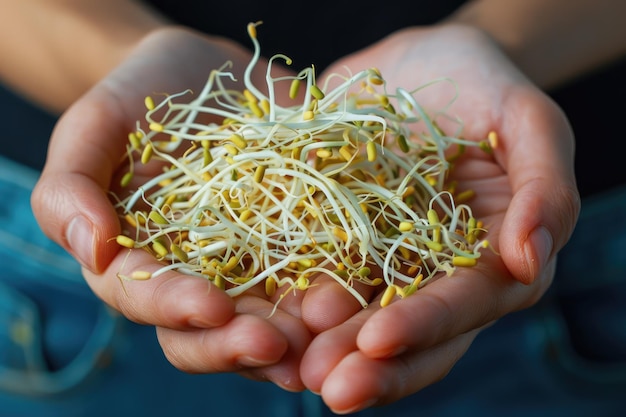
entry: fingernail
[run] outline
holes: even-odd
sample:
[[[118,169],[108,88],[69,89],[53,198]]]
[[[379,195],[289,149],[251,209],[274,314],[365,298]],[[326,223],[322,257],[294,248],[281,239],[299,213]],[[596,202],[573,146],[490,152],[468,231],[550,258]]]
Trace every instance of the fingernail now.
[[[82,216],[79,215],[73,218],[69,224],[66,233],[66,237],[72,253],[81,265],[93,271],[93,264],[94,260],[93,251],[93,236],[91,223]]]
[[[337,414],[343,415],[348,414],[354,413],[358,411],[364,410],[373,406],[378,402],[378,398],[371,398],[363,402],[344,409],[334,409],[333,411]]]
[[[208,329],[216,327],[217,326],[211,323],[203,317],[193,317],[189,319],[188,320],[188,324],[192,327],[194,327],[200,329]]]
[[[247,367],[263,367],[271,365],[277,362],[274,360],[257,358],[250,356],[244,355],[237,358],[237,363],[242,366]]]
[[[553,247],[553,238],[547,229],[543,226],[539,226],[531,233],[525,247],[525,255],[528,266],[532,276],[528,278],[531,283],[534,279],[545,266],[552,251]]]
[[[388,358],[398,356],[404,353],[408,350],[408,347],[403,345],[400,345],[391,350],[385,357]]]
[[[400,355],[404,353],[408,350],[408,346],[399,345],[401,346],[393,346],[385,349],[373,350],[367,350],[367,355],[373,358],[380,359],[386,359],[395,357]]]

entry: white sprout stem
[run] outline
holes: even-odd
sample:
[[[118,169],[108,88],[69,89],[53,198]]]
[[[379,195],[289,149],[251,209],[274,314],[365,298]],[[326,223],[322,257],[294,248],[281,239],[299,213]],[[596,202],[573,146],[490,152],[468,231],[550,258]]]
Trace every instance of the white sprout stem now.
[[[226,290],[226,293],[233,297],[241,294],[259,283],[264,281],[265,279],[282,270],[290,263],[295,255],[291,254],[282,260],[270,266],[252,278],[252,279],[245,283],[230,289]]]
[[[283,285],[300,290],[308,288],[309,278],[324,273],[336,281],[366,307],[367,301],[352,287],[355,280],[370,285],[381,280],[389,287],[401,283],[413,285],[417,272],[425,274],[419,287],[440,273],[450,274],[458,265],[472,265],[488,243],[476,237],[485,230],[473,217],[469,205],[455,203],[456,194],[446,189],[452,164],[445,157],[450,145],[475,146],[479,143],[445,133],[413,96],[422,86],[409,91],[401,88],[388,95],[380,72],[372,68],[344,78],[337,88],[322,92],[316,85],[314,67],[304,69],[295,76],[271,77],[275,59],[291,60],[281,53],[269,59],[265,74],[268,96],[252,83],[254,71],[261,58],[255,23],[247,27],[255,50],[243,74],[243,91],[227,90],[223,79],[235,80],[227,65],[212,71],[199,95],[185,104],[181,99],[188,91],[172,95],[156,105],[146,100],[148,130],[137,127],[136,137],[141,136],[140,145],[131,140],[128,157],[141,153],[141,163],[156,159],[168,167],[133,191],[116,205],[134,227],[132,240],[118,239],[121,245],[149,250],[164,264],[153,276],[172,270],[209,278],[234,297],[261,283]],[[301,103],[290,107],[280,107],[275,83],[289,81],[304,82],[306,90]],[[376,265],[383,275],[374,281],[360,274],[362,268]],[[423,122],[426,133],[411,132],[412,125]],[[445,112],[456,97],[437,113],[437,117],[449,117]],[[430,215],[435,211],[444,215],[441,220]],[[132,173],[136,164],[132,158],[129,164]],[[363,88],[353,94],[354,85]],[[334,264],[338,271],[328,270]]]

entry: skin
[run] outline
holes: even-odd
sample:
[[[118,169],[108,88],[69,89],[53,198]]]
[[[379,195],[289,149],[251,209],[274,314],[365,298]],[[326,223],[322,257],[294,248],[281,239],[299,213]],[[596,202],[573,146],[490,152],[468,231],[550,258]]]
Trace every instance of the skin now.
[[[579,0],[571,1],[553,0],[549,1],[537,0],[518,1],[514,0],[476,0],[467,3],[450,16],[447,21],[468,24],[481,30],[493,38],[510,59],[537,85],[543,88],[553,88],[611,62],[626,53],[626,28],[622,23],[626,7],[626,3],[619,0]]]
[[[29,0],[17,2],[9,0],[0,0],[0,6],[4,12],[0,14],[0,23],[7,34],[12,35],[0,38],[0,51],[12,60],[4,60],[0,67],[0,77],[2,81],[33,102],[54,113],[62,113],[82,95],[104,77],[116,66],[122,62],[129,53],[145,36],[153,31],[171,24],[166,18],[156,13],[141,2],[129,0],[112,0],[105,2],[94,0]]]
[[[120,166],[127,134],[143,111],[142,103],[147,90],[181,91],[184,83],[205,81],[206,74],[201,70],[182,73],[176,63],[194,56],[210,56],[214,66],[228,57],[241,64],[248,54],[227,42],[220,44],[184,30],[162,30],[145,39],[124,63],[71,107],[60,120],[51,139],[49,159],[32,201],[37,214],[52,206],[63,215],[60,241],[72,248],[92,248],[87,254],[76,253],[86,266],[84,275],[94,292],[133,321],[156,326],[161,346],[170,362],[185,372],[238,372],[255,379],[269,380],[289,390],[309,389],[320,394],[335,412],[355,411],[377,397],[383,403],[405,396],[442,377],[463,353],[479,329],[508,312],[532,305],[549,286],[553,270],[552,257],[565,242],[579,210],[571,164],[574,142],[565,118],[553,104],[509,63],[488,38],[473,29],[452,25],[434,29],[401,32],[336,64],[356,68],[373,61],[392,82],[390,88],[410,82],[417,85],[444,74],[454,78],[464,94],[450,110],[467,121],[466,131],[469,138],[484,138],[492,128],[501,134],[501,144],[492,158],[481,152],[470,152],[457,169],[461,187],[473,188],[481,198],[471,204],[488,226],[493,243],[502,256],[486,253],[479,266],[428,286],[422,292],[375,314],[376,308],[362,309],[332,281],[319,277],[315,287],[297,297],[287,297],[271,320],[266,319],[275,301],[259,293],[231,300],[203,280],[174,273],[148,281],[119,283],[118,271],[156,270],[158,263],[144,252],[120,250],[110,238],[120,233],[119,222],[105,193],[114,178],[120,178],[127,168]],[[387,384],[354,384],[352,379],[361,372],[378,381],[379,358],[386,358]],[[540,246],[528,237],[541,225],[555,238]],[[84,220],[97,235],[77,236],[71,222],[78,218]],[[420,316],[434,318],[420,323],[397,319],[406,315],[405,309],[421,311]],[[404,377],[423,362],[428,362],[429,371]],[[412,365],[402,373],[396,371],[400,357]],[[424,96],[425,104],[443,105],[429,99],[436,96],[436,88]],[[54,233],[55,221],[40,222],[47,233]],[[480,72],[461,71],[468,66],[479,66]],[[389,327],[393,328],[381,339],[379,329]],[[422,63],[424,54],[430,55],[429,65]],[[398,62],[402,56],[403,67],[384,63]],[[411,383],[394,390],[400,381]],[[415,79],[416,65],[422,78]]]
[[[124,173],[120,168],[127,134],[142,115],[143,97],[156,91],[177,92],[203,83],[207,69],[220,67],[228,58],[242,69],[250,53],[230,41],[171,26],[167,20],[137,2],[118,0],[105,3],[92,0],[20,1],[0,0],[2,23],[19,42],[0,40],[0,51],[15,58],[10,65],[0,65],[0,75],[7,84],[44,107],[63,114],[51,138],[48,161],[32,197],[33,208],[43,230],[82,262],[85,278],[96,294],[131,320],[156,327],[162,349],[175,366],[187,372],[239,372],[251,378],[269,380],[289,390],[309,389],[318,393],[335,412],[344,413],[397,400],[441,379],[464,353],[480,330],[508,312],[531,306],[543,295],[552,280],[555,256],[572,231],[580,208],[572,169],[574,138],[563,113],[537,88],[558,85],[623,54],[625,36],[608,35],[626,30],[616,19],[624,2],[605,0],[601,8],[596,1],[553,1],[547,9],[542,1],[474,1],[437,26],[404,30],[337,62],[328,72],[377,66],[391,86],[414,86],[444,74],[454,78],[463,94],[450,110],[465,121],[467,138],[483,139],[490,129],[499,132],[500,143],[493,156],[470,151],[455,171],[464,186],[478,192],[472,206],[489,227],[489,239],[500,255],[486,251],[478,266],[425,286],[416,295],[379,310],[375,293],[367,294],[374,304],[364,311],[332,282],[321,276],[307,293],[285,298],[276,314],[267,320],[274,301],[256,292],[233,300],[201,280],[172,273],[153,280],[120,284],[119,270],[155,270],[159,265],[140,250],[129,254],[110,241],[121,229],[106,190]],[[602,27],[597,36],[556,58],[554,53],[571,34],[587,34],[595,27]],[[52,13],[67,19],[56,29],[37,22]],[[540,14],[543,21],[560,24],[529,25]],[[437,105],[434,94],[422,97],[430,104]],[[197,62],[197,66],[179,66],[175,62]],[[423,320],[410,320],[416,310]]]
[[[325,402],[337,413],[353,412],[369,405],[389,403],[412,393],[442,378],[467,349],[479,330],[508,312],[528,307],[538,300],[551,283],[555,254],[568,238],[559,231],[572,228],[579,209],[571,163],[573,154],[573,137],[565,118],[558,108],[505,58],[488,37],[468,27],[451,25],[439,28],[404,30],[339,62],[329,72],[344,67],[359,68],[365,63],[375,62],[383,75],[392,81],[389,87],[426,82],[438,73],[451,77],[457,82],[460,96],[449,111],[465,121],[465,131],[468,138],[483,139],[490,129],[498,132],[501,140],[492,157],[473,149],[455,167],[460,189],[474,189],[478,197],[469,203],[489,229],[488,238],[500,254],[484,251],[477,267],[458,269],[453,276],[429,284],[414,295],[381,309],[376,302],[365,310],[347,312],[345,318],[335,313],[334,307],[348,301],[337,285],[311,288],[303,301],[302,314],[305,320],[318,324],[321,331],[307,350],[301,365],[302,378],[309,389],[322,395]],[[540,243],[544,230],[551,237]],[[425,104],[438,95],[424,96]]]
[[[190,88],[198,91],[207,79],[206,68],[217,68],[228,60],[232,61],[239,79],[251,56],[249,52],[227,40],[207,37],[181,28],[167,28],[155,32],[145,38],[120,66],[70,107],[59,121],[50,142],[48,162],[33,195],[33,209],[39,213],[49,212],[40,218],[42,229],[51,235],[62,229],[59,241],[72,250],[85,267],[83,271],[88,283],[97,295],[132,321],[157,327],[157,333],[165,354],[174,365],[187,372],[241,372],[252,378],[272,381],[288,390],[304,390],[299,374],[299,362],[311,338],[309,331],[297,315],[281,310],[268,319],[274,305],[273,301],[252,295],[233,300],[205,280],[173,273],[148,281],[120,283],[117,274],[121,271],[156,270],[158,263],[144,251],[133,251],[129,254],[110,239],[121,232],[118,216],[112,207],[107,190],[117,191],[115,186],[126,168],[121,165],[128,133],[143,115],[143,101],[147,91],[180,91]],[[51,205],[64,215],[54,221],[48,216]],[[155,174],[149,167],[139,174],[139,181]],[[181,67],[178,63],[192,60],[198,65]]]

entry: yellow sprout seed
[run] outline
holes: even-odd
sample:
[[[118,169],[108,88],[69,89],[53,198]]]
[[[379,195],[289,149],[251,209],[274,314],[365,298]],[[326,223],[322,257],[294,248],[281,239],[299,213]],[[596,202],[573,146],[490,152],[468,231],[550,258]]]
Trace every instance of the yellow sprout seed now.
[[[129,248],[134,248],[135,246],[135,241],[132,239],[126,236],[122,235],[118,235],[116,238],[116,242],[120,245]]]
[[[367,154],[367,158],[369,162],[373,162],[376,160],[377,154],[376,144],[371,141],[367,143],[366,148]]]
[[[267,296],[271,297],[275,294],[277,287],[276,281],[271,278],[269,278],[265,280],[265,291]]]
[[[242,222],[246,222],[254,213],[249,209],[245,209],[247,210],[242,211],[239,217],[239,218]]]
[[[372,286],[377,286],[383,283],[385,281],[381,278],[376,278],[372,280],[371,283]]]
[[[151,279],[150,278],[152,277],[152,273],[151,273],[147,271],[133,271],[129,277],[133,280],[141,280],[139,281]]]
[[[289,92],[289,96],[291,99],[295,99],[298,95],[299,89],[301,83],[299,79],[295,78],[296,79],[293,79],[291,83]]]
[[[473,258],[466,257],[460,256],[455,256],[452,258],[452,262],[454,266],[465,267],[472,267],[476,265],[477,263],[477,259]]]
[[[114,201],[128,231],[116,238],[117,244],[129,248],[142,248],[161,261],[163,267],[151,273],[137,272],[137,279],[153,278],[172,270],[202,276],[233,297],[261,284],[270,297],[280,288],[286,288],[275,304],[294,291],[310,289],[312,277],[324,272],[352,294],[364,308],[368,302],[352,284],[380,285],[383,306],[390,304],[395,296],[406,297],[438,275],[454,273],[454,266],[473,266],[488,242],[477,238],[487,233],[465,202],[474,192],[459,192],[452,171],[466,146],[491,150],[497,146],[497,135],[491,131],[480,144],[453,134],[462,130],[462,121],[422,108],[417,93],[430,84],[387,89],[379,70],[374,68],[351,74],[340,83],[316,85],[314,66],[275,78],[272,66],[278,62],[292,64],[282,53],[262,62],[267,75],[258,86],[254,74],[263,55],[257,37],[258,21],[247,26],[254,50],[247,67],[233,70],[226,64],[210,71],[206,85],[185,101],[190,89],[166,96],[157,104],[152,97],[145,98],[145,115],[129,135],[126,149],[129,171],[119,180],[126,188]],[[145,170],[135,171],[137,154],[144,165],[156,158],[154,176],[141,185],[138,180],[146,174]],[[291,82],[288,92],[276,87]],[[446,120],[446,130],[439,126],[436,120]],[[284,105],[287,94],[293,101]],[[303,95],[301,84],[308,87]]]
[[[368,277],[371,273],[371,269],[368,267],[362,267],[357,272],[359,276],[363,278]]]
[[[347,243],[348,239],[348,235],[347,232],[339,227],[334,227],[332,231],[333,235],[337,237],[343,241],[345,243]]]
[[[227,274],[237,266],[239,262],[239,261],[238,257],[232,256],[228,261],[222,268],[221,271],[223,274]]]
[[[154,131],[155,132],[163,132],[165,128],[162,124],[156,122],[152,122],[149,126],[150,130]]]
[[[136,228],[138,225],[138,224],[134,216],[130,214],[126,214],[124,217],[127,223],[132,227]]]
[[[432,241],[425,241],[425,245],[430,249],[436,252],[440,252],[443,250],[443,246],[441,243]]]
[[[398,226],[398,230],[401,232],[409,232],[413,230],[414,226],[412,222],[402,221],[404,222],[400,222]]]
[[[241,149],[245,149],[247,145],[247,141],[241,135],[237,134],[232,134],[229,139],[237,148]]]
[[[438,226],[433,229],[432,236],[432,238],[433,242],[438,243],[440,242],[441,238],[440,221],[439,217],[437,213],[434,209],[429,209],[427,213],[427,217],[431,226]]]
[[[271,111],[271,105],[269,101],[265,99],[264,99],[260,101],[260,104],[259,104],[263,114],[269,114]]]
[[[310,92],[312,96],[319,100],[323,99],[325,96],[325,95],[317,85],[312,85],[310,88]]]
[[[225,288],[225,282],[224,278],[220,275],[215,275],[214,279],[213,280],[213,284],[218,288],[224,290]]]
[[[155,103],[152,97],[150,96],[146,96],[144,100],[144,104],[146,108],[146,109],[150,111],[155,109]]]
[[[455,200],[459,203],[463,203],[471,199],[475,196],[475,192],[472,190],[466,190],[462,192],[457,194]]]
[[[339,150],[339,152],[342,157],[345,161],[349,161],[352,159],[352,155],[353,156],[348,147],[344,146],[342,146]]]
[[[255,169],[254,176],[254,181],[257,183],[261,183],[263,180],[265,174],[266,168],[264,165],[260,165]]]
[[[255,23],[249,23],[247,26],[247,30],[250,37],[250,38],[255,39],[257,38],[257,33],[256,26],[261,23],[259,22]]]
[[[309,280],[303,276],[301,275],[296,281],[296,288],[300,290],[306,290],[310,285]]]
[[[385,307],[389,305],[397,293],[397,289],[394,285],[389,285],[384,292],[380,302],[381,307]]]
[[[261,118],[264,116],[264,113],[262,109],[259,105],[258,102],[249,102],[249,106],[251,110],[256,117]]]
[[[209,149],[205,148],[203,150],[203,167],[205,167],[214,161],[211,153]]]
[[[237,147],[230,144],[227,144],[223,145],[224,149],[231,155],[234,156],[238,154],[239,153],[239,149]]]
[[[494,131],[490,131],[488,135],[488,140],[489,144],[492,149],[496,149],[498,145],[498,136],[496,132]]]
[[[170,246],[170,251],[182,262],[186,263],[189,259],[187,253],[177,245],[173,243]]]
[[[141,156],[141,160],[142,164],[147,164],[150,160],[153,154],[153,147],[151,143],[147,143],[143,151]]]
[[[127,172],[122,178],[120,182],[121,187],[125,187],[129,185],[132,180],[133,176],[134,176],[133,172]]]
[[[243,92],[243,93],[245,97],[250,103],[254,102],[254,103],[258,102],[258,100],[257,98],[250,90],[246,89]]]
[[[169,223],[167,219],[164,217],[158,212],[153,210],[149,214],[148,218],[154,222],[155,223],[161,225],[165,225]]]
[[[129,141],[131,145],[132,149],[136,150],[141,148],[141,140],[139,136],[138,136],[136,132],[130,132],[128,136]]]
[[[410,148],[406,138],[404,135],[398,135],[396,139],[397,141],[397,143],[400,149],[405,153],[409,152]]]
[[[152,247],[152,248],[159,257],[163,258],[168,255],[168,251],[167,248],[159,241],[157,240],[153,242]]]
[[[484,151],[484,152],[489,154],[493,153],[493,150],[489,143],[489,141],[484,140],[479,142],[479,148]]]

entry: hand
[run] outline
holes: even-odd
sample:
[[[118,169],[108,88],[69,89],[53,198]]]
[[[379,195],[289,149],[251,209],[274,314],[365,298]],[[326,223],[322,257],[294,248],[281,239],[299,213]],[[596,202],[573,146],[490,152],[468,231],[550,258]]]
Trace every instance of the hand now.
[[[392,93],[398,87],[410,89],[445,75],[457,83],[459,96],[448,112],[464,121],[464,138],[483,140],[491,129],[499,134],[499,144],[491,156],[473,148],[457,163],[453,174],[460,189],[473,189],[477,197],[468,204],[488,228],[488,239],[499,255],[485,249],[477,267],[457,269],[454,275],[430,283],[413,295],[381,309],[376,301],[381,296],[373,293],[371,306],[363,311],[339,285],[319,285],[308,290],[302,304],[302,317],[309,328],[318,334],[307,350],[301,364],[301,375],[306,386],[320,395],[335,412],[353,412],[368,406],[388,403],[409,395],[442,378],[465,352],[481,329],[509,312],[531,306],[544,294],[552,281],[556,254],[569,238],[578,215],[579,203],[573,172],[573,135],[561,111],[520,73],[485,35],[468,27],[444,25],[438,27],[409,29],[398,32],[370,47],[336,62],[326,73],[345,73],[345,66],[354,72],[373,66],[379,68]],[[441,85],[425,88],[418,97],[426,107],[441,108],[451,95]]]
[[[169,28],[153,32],[140,43],[122,64],[70,108],[56,126],[50,145],[48,161],[32,197],[33,208],[43,230],[82,262],[85,278],[95,293],[107,303],[135,322],[157,326],[159,340],[168,359],[177,367],[189,372],[240,372],[252,378],[268,379],[290,390],[302,389],[298,368],[300,358],[310,340],[309,332],[298,317],[299,308],[291,308],[289,300],[267,321],[274,303],[252,293],[234,300],[204,280],[172,272],[147,281],[120,283],[117,273],[136,270],[155,271],[160,265],[152,256],[141,250],[121,250],[114,240],[121,230],[119,219],[107,191],[121,192],[116,186],[124,173],[125,149],[129,132],[134,131],[136,121],[143,118],[145,96],[162,92],[175,93],[191,88],[197,90],[206,82],[209,73],[230,60],[239,79],[252,54],[235,44],[219,38],[209,38],[186,30]],[[140,167],[140,175],[155,175],[147,167]],[[259,77],[265,76],[261,65]]]

